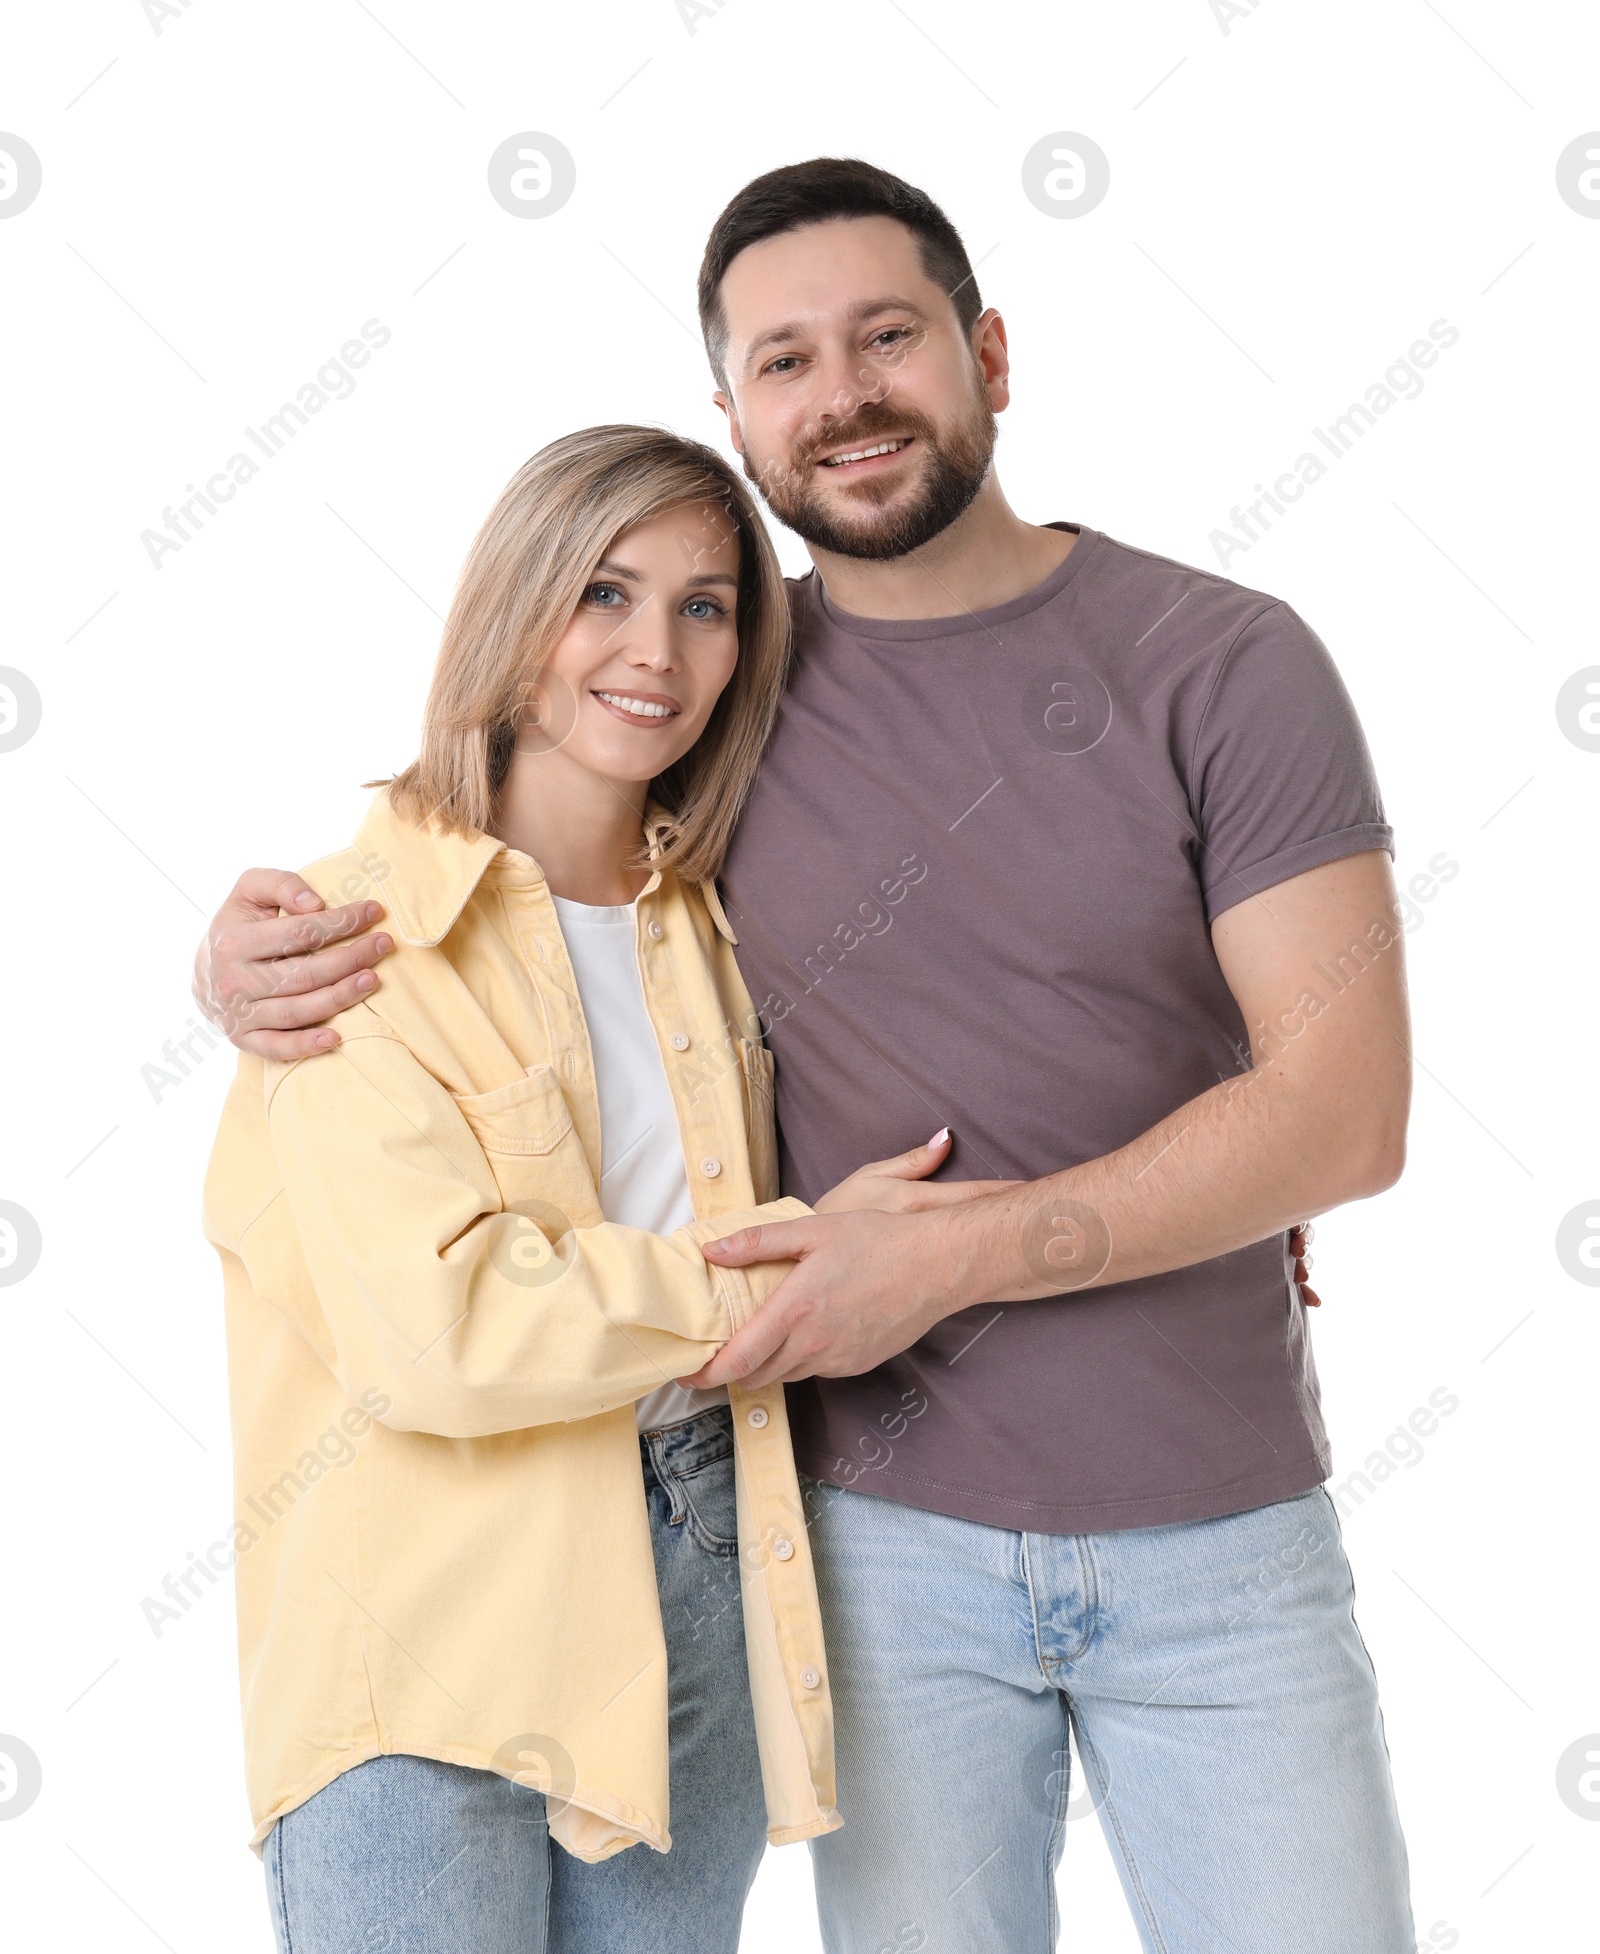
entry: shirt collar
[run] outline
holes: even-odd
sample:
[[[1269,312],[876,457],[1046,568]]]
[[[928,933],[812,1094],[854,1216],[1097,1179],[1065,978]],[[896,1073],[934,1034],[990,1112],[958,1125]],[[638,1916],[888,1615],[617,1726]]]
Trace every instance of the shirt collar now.
[[[381,893],[397,934],[411,947],[437,946],[454,924],[490,865],[506,847],[493,835],[447,833],[433,816],[420,826],[395,809],[386,790],[379,790],[370,804],[354,843]],[[646,810],[644,833],[652,862],[660,856],[662,834],[672,823],[666,807],[651,801]],[[716,927],[730,943],[738,943],[712,884],[698,885]],[[647,885],[647,892],[660,884],[659,867]]]

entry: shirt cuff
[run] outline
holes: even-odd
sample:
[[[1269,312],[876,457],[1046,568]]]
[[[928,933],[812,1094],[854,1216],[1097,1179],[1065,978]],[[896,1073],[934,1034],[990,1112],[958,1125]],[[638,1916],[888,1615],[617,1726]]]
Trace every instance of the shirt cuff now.
[[[763,1306],[793,1265],[791,1260],[762,1261],[739,1269],[708,1262],[707,1267],[714,1275],[716,1288],[728,1313],[731,1336]],[[699,1248],[751,1226],[808,1218],[813,1212],[805,1203],[791,1196],[777,1201],[692,1223],[687,1231]]]

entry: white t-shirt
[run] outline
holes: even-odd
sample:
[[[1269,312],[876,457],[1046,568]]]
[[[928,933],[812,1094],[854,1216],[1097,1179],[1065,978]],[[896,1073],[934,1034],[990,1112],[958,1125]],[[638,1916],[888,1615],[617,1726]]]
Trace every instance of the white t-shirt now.
[[[637,915],[634,906],[593,906],[553,896],[574,973],[593,1052],[600,1116],[602,1151],[599,1197],[605,1219],[665,1236],[694,1220],[677,1118],[657,1037],[647,1010],[637,960]],[[639,1431],[659,1430],[727,1400],[727,1389],[688,1390],[669,1379],[635,1404]]]

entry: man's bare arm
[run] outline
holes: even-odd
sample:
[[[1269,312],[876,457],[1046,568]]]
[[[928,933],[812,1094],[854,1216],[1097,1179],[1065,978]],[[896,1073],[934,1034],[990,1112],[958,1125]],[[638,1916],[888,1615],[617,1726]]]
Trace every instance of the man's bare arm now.
[[[799,1264],[759,1312],[692,1381],[698,1384],[857,1374],[905,1348],[942,1317],[981,1301],[1025,1301],[1128,1281],[1220,1256],[1391,1185],[1401,1172],[1410,1095],[1409,1037],[1401,932],[1388,858],[1376,850],[1311,870],[1226,911],[1213,928],[1213,945],[1250,1034],[1252,1068],[1199,1095],[1120,1150],[1036,1182],[925,1213],[828,1215],[746,1231],[706,1249],[707,1258],[730,1264],[794,1257]]]
[[[240,1050],[284,1060],[333,1048],[340,1036],[325,1022],[378,986],[373,966],[395,947],[388,934],[372,931],[385,912],[376,901],[358,901],[329,911],[300,876],[286,871],[248,869],[212,921],[195,957],[193,993],[202,1011]]]

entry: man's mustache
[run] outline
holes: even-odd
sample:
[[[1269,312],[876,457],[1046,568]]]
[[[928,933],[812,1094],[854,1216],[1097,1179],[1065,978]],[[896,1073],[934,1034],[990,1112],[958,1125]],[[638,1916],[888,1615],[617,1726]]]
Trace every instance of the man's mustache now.
[[[849,417],[832,424],[796,446],[791,455],[792,465],[799,468],[808,466],[824,453],[844,452],[888,438],[920,437],[931,441],[936,439],[936,428],[923,414],[874,401],[864,403]]]
[[[820,455],[846,451],[889,438],[916,438],[936,447],[939,433],[933,423],[922,413],[876,401],[863,402],[851,415],[803,436],[784,458],[771,457],[761,469],[761,479],[780,484],[805,476]]]

